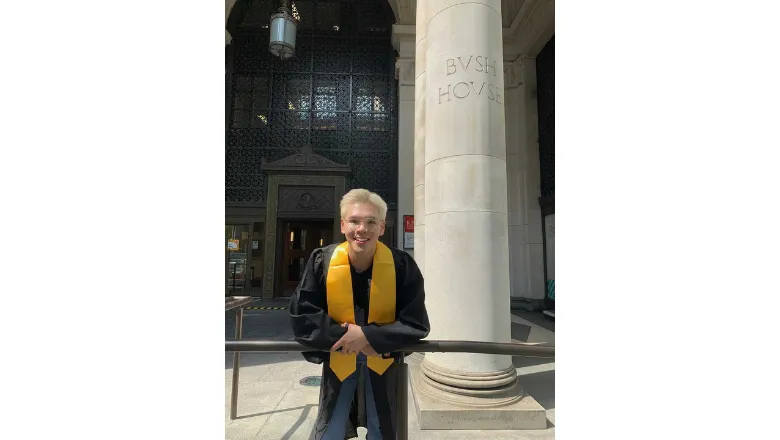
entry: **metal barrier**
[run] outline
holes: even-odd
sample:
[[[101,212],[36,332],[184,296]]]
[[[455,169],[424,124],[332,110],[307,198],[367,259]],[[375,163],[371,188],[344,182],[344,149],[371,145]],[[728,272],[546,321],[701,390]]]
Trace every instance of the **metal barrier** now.
[[[253,302],[252,297],[226,297],[225,308],[225,312],[236,309],[235,340],[241,340],[242,336],[243,312],[245,306]],[[234,351],[233,366],[233,379],[231,395],[231,405],[230,416],[231,420],[235,420],[237,416],[237,408],[238,386],[239,379],[240,351]]]
[[[230,274],[227,285],[228,291],[234,294],[237,292],[246,293],[247,286],[250,275],[247,271],[248,265],[245,263],[239,263],[235,261],[228,261],[231,268],[228,270]],[[235,296],[232,298],[244,298],[244,296]]]
[[[500,343],[490,342],[426,340],[400,349],[394,353],[430,352],[473,353],[523,356],[530,357],[555,358],[555,346],[543,343]],[[292,352],[317,351],[294,341],[279,341],[239,340],[240,323],[237,319],[236,341],[225,341],[225,351],[234,353],[245,352]],[[398,383],[397,401],[398,415],[396,426],[397,440],[408,440],[408,366],[405,362],[403,356],[394,360],[399,368],[397,377]],[[237,359],[234,355],[233,386],[233,394],[231,400],[231,420],[235,419],[237,395],[238,367]]]
[[[506,355],[548,358],[554,358],[554,346],[544,343],[504,343],[468,341],[423,340],[418,343],[396,350],[397,353],[427,352],[472,353]],[[294,341],[235,340],[237,341],[225,341],[225,352],[295,352],[318,351]]]

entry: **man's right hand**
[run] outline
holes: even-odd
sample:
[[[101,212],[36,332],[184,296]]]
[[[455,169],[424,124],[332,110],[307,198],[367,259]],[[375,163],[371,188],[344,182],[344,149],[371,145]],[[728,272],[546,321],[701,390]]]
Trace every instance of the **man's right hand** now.
[[[342,353],[347,354],[356,354],[362,351],[363,348],[369,344],[364,335],[361,327],[357,325],[344,322],[341,326],[347,329],[347,332],[332,346],[331,351],[336,351],[340,348],[342,349]]]

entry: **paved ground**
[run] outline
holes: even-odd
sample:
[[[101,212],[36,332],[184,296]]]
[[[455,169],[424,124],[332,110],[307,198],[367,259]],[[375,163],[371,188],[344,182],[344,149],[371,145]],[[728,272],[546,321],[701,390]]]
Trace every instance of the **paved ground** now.
[[[242,353],[239,385],[238,420],[229,420],[230,393],[232,382],[232,353],[225,353],[225,415],[227,440],[261,439],[266,440],[309,440],[317,413],[318,387],[305,386],[299,383],[304,377],[321,375],[321,366],[306,362],[299,353]],[[518,357],[513,359],[523,388],[537,400],[548,412],[548,429],[536,431],[421,431],[411,405],[409,411],[409,439],[450,440],[493,440],[554,439],[555,406],[554,393],[554,362],[541,359],[526,359]],[[286,310],[246,310],[244,317],[244,338],[254,338],[270,340],[292,340]],[[554,342],[554,333],[534,323],[536,317],[520,314],[512,314],[512,332],[514,340],[534,342]],[[226,312],[225,339],[233,339],[235,325],[234,312]],[[285,302],[267,303],[256,302],[253,307],[286,307]],[[365,440],[365,430],[361,428],[359,439]]]

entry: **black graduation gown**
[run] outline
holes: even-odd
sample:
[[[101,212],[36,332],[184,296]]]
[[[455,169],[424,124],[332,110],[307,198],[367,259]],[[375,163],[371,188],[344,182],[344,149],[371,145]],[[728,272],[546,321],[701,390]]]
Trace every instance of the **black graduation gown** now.
[[[347,331],[327,315],[326,282],[327,272],[332,254],[338,243],[313,251],[305,269],[302,280],[292,295],[289,310],[296,341],[316,351],[302,352],[307,361],[323,365],[322,381],[320,390],[318,419],[316,423],[314,440],[320,440],[324,434],[336,405],[341,383],[329,366],[329,350]],[[391,247],[396,273],[396,322],[384,326],[371,325],[363,326],[363,331],[368,341],[377,353],[388,353],[423,339],[429,334],[430,326],[424,302],[425,297],[423,277],[416,263],[408,253]],[[382,440],[395,440],[397,365],[393,364],[381,376],[370,370],[369,374],[382,433]],[[346,439],[357,437],[357,426],[366,426],[365,405],[358,404],[365,396],[356,392],[346,432]],[[355,273],[353,268],[353,298],[357,298],[360,294],[355,285]],[[356,314],[356,321],[368,316],[368,310]]]

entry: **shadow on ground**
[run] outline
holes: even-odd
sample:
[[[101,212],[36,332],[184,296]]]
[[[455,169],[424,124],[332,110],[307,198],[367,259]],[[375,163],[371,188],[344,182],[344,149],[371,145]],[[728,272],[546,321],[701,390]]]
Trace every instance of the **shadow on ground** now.
[[[315,405],[307,404],[299,417],[286,433],[282,436],[280,440],[290,440],[293,435],[303,424],[307,419],[312,410],[317,406]],[[314,435],[314,431],[313,428],[309,435],[309,439],[313,439]]]
[[[269,365],[273,365],[288,362],[298,361],[299,359],[289,356],[285,353],[241,353],[240,358],[240,368]],[[234,356],[233,353],[225,353],[225,369],[228,370],[232,369]]]
[[[553,369],[548,371],[542,371],[518,376],[518,379],[524,392],[532,396],[543,407],[548,410],[555,408],[555,373]]]
[[[518,372],[518,380],[524,392],[532,397],[543,407],[547,410],[553,410],[555,406],[555,380],[554,359],[517,356],[513,356],[512,361]],[[513,340],[520,342],[527,342],[531,333],[531,326],[513,322],[511,322],[511,336]],[[535,324],[539,321],[545,320],[529,313],[521,314],[512,312]],[[547,323],[546,329],[554,332],[554,324]],[[555,425],[548,420],[548,428]]]
[[[518,380],[524,393],[531,396],[544,408],[549,411],[555,409],[555,378],[554,359],[544,358],[536,358],[517,356],[512,357],[513,365],[517,368]],[[548,418],[548,428],[555,426]]]
[[[520,310],[511,310],[511,314],[512,314],[528,321],[543,328],[552,332],[555,332],[555,321],[551,319],[542,313],[538,312],[531,312]]]
[[[239,423],[247,427],[249,432],[258,433],[268,417],[274,416],[266,430],[274,423],[278,428],[272,429],[274,438],[285,440],[313,438],[313,432],[303,432],[310,429],[312,413],[317,411],[317,405],[296,399],[290,399],[291,407],[270,409],[262,406],[272,400],[283,398],[282,388],[287,381],[296,382],[305,376],[318,375],[317,368],[299,365],[303,358],[300,353],[241,353],[241,367],[260,367],[241,372],[241,388],[239,394],[239,414],[244,407],[249,414],[240,415],[234,423]],[[553,428],[555,401],[555,382],[554,359],[513,356],[512,361],[518,372],[518,380],[524,392],[532,397],[543,407],[548,410],[548,427]],[[243,339],[255,339],[285,341],[293,340],[287,310],[246,310],[243,316]],[[516,341],[527,341],[531,332],[531,326],[512,322],[512,339]],[[235,311],[230,311],[225,314],[225,340],[234,340],[235,326]],[[225,352],[226,391],[229,396],[233,353]],[[243,439],[243,434],[235,434],[239,437]]]
[[[250,311],[244,311],[242,330],[242,339],[256,339],[276,341],[290,341],[294,339],[289,322],[289,316],[285,310],[266,310]],[[264,353],[240,353],[240,367],[260,366],[303,359],[301,354],[295,352],[291,356],[284,353],[262,352]],[[235,332],[236,316],[234,311],[228,311],[225,315],[225,341],[235,340]],[[232,369],[233,363],[233,352],[225,352],[225,369]]]
[[[302,406],[286,408],[263,412],[238,416],[236,418],[237,420],[250,419],[248,418],[258,417],[266,415],[270,415],[285,412],[299,410],[303,409],[307,411],[316,405],[307,404]]]

